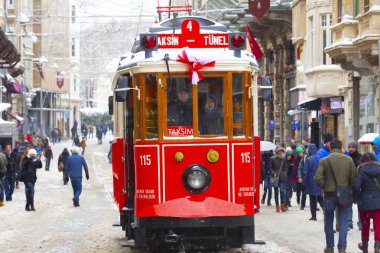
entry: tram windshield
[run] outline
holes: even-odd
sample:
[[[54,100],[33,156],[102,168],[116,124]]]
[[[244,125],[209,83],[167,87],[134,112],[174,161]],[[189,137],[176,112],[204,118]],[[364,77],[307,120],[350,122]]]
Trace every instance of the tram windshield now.
[[[225,131],[224,130],[224,81],[223,77],[210,77],[204,78],[197,86],[196,102],[193,98],[192,84],[189,78],[181,77],[167,79],[167,135],[172,136],[185,136],[194,135],[194,124],[193,119],[194,113],[193,111],[195,107],[197,111],[197,123],[198,135],[223,135]]]

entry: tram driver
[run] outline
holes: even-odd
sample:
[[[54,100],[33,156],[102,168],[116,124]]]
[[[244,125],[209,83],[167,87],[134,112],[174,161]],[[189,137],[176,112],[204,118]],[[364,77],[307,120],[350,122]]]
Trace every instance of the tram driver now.
[[[192,126],[193,124],[193,112],[192,101],[190,93],[190,91],[187,87],[183,86],[179,88],[176,95],[177,95],[176,99],[174,99],[174,101],[168,103],[168,118],[167,116],[168,123],[167,121],[168,126]]]

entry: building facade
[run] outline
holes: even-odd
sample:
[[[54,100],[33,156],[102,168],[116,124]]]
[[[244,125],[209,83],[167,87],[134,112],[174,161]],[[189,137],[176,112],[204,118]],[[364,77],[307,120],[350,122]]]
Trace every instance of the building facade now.
[[[347,134],[347,139],[357,139],[365,133],[380,132],[379,120],[380,116],[379,107],[379,100],[380,96],[379,87],[379,58],[380,20],[380,0],[374,0],[352,1],[344,0],[332,0],[333,19],[332,34],[333,44],[324,50],[349,73],[349,78],[352,84],[348,86],[346,91],[348,98],[348,110],[346,123],[349,127]]]

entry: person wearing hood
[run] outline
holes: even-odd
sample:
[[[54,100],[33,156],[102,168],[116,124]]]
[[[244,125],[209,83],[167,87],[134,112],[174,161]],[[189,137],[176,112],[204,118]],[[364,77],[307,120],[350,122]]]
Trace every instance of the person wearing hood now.
[[[23,160],[23,162],[21,172],[23,176],[25,187],[26,203],[25,210],[28,211],[36,211],[34,204],[35,182],[36,184],[37,179],[37,175],[36,174],[38,169],[42,168],[42,163],[37,155],[37,151],[33,148],[28,151],[27,157]]]
[[[296,178],[296,183],[295,181],[296,186],[297,204],[301,205],[299,209],[304,210],[306,202],[306,196],[307,198],[306,190],[305,186],[302,183],[302,173],[306,158],[306,154],[305,150],[302,146],[298,146],[295,150],[294,166]]]
[[[380,161],[380,135],[376,137],[375,137],[373,141],[371,143],[373,149],[377,160]]]
[[[368,246],[370,226],[370,219],[373,218],[374,233],[375,245],[374,243],[375,253],[380,253],[380,182],[380,164],[372,153],[367,152],[363,154],[358,170],[358,175],[355,180],[353,188],[354,193],[358,200],[358,205],[360,218],[362,225],[361,236],[362,242],[358,246],[364,253],[368,253]]]
[[[224,120],[223,116],[218,109],[217,98],[214,93],[209,93],[205,98],[200,100],[201,103],[199,107],[199,128],[200,134],[205,135],[210,135],[223,134],[224,130]]]
[[[317,149],[316,145],[313,143],[309,145],[308,151],[309,157],[306,158],[304,167],[302,171],[302,184],[306,187],[306,192],[308,195],[309,193],[311,218],[308,220],[317,221],[317,202],[323,210],[323,203],[322,190],[317,185],[314,179],[315,174],[317,169],[316,163]]]
[[[282,212],[288,211],[288,207],[291,207],[292,189],[293,191],[292,184],[292,174],[294,174],[294,166],[293,162],[294,158],[294,154],[292,150],[288,150],[285,154],[285,164],[284,168],[281,172],[279,178],[280,186],[281,208]]]
[[[285,167],[285,161],[284,157],[285,151],[281,146],[278,146],[275,151],[275,154],[270,159],[269,165],[271,186],[269,187],[273,187],[276,207],[276,212],[280,212],[279,197],[279,177],[282,171]],[[284,203],[283,201],[280,203]]]
[[[61,162],[65,167],[68,158],[70,154],[67,148],[64,148],[62,152],[59,156],[58,161],[58,166],[59,166]],[[68,181],[69,181],[69,177],[67,172],[68,171],[64,169],[62,172],[63,172],[63,184],[66,185],[67,185]]]

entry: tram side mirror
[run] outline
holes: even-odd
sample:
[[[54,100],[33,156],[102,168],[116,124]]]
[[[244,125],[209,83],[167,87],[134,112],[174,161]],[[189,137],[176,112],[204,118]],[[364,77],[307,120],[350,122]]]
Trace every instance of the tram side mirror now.
[[[125,102],[127,99],[127,94],[128,80],[128,76],[123,76],[118,79],[114,92],[115,98],[116,103],[117,102]]]
[[[108,107],[109,115],[113,115],[114,114],[113,111],[113,96],[109,96],[108,99]]]

